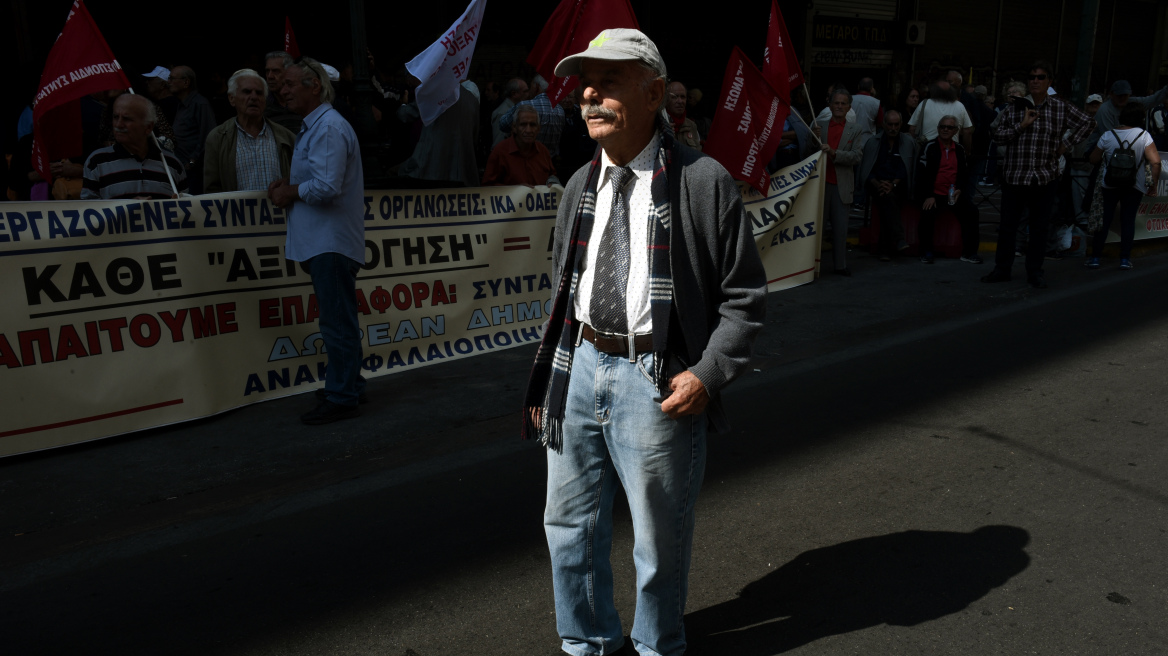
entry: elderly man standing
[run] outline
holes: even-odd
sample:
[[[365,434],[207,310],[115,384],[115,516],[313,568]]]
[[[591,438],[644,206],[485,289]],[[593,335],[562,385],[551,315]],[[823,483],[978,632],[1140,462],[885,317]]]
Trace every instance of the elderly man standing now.
[[[157,118],[155,104],[143,96],[124,93],[113,102],[112,115],[114,145],[98,149],[90,154],[82,168],[83,184],[81,199],[161,199],[172,198],[176,195],[163,164],[170,167],[170,174],[179,192],[187,189],[184,166],[174,154],[159,148],[150,137]]]
[[[916,145],[914,140],[902,131],[903,121],[901,113],[890,109],[883,117],[884,131],[866,142],[863,148],[863,157],[860,169],[859,181],[868,187],[872,204],[877,210],[880,221],[880,232],[879,247],[881,261],[889,261],[907,248],[900,210],[901,205],[911,197],[916,166]]]
[[[269,92],[266,103],[264,115],[266,119],[287,129],[294,134],[300,130],[301,118],[286,107],[282,98],[282,92],[285,68],[295,61],[286,51],[275,51],[265,54],[265,67],[264,72]]]
[[[666,108],[678,141],[687,146],[700,151],[702,147],[696,122],[686,116],[687,98],[687,89],[681,82],[672,81],[667,88],[668,94],[666,101]]]
[[[176,141],[175,146],[176,154],[185,165],[190,183],[191,194],[199,194],[203,192],[202,176],[204,149],[206,138],[216,125],[214,112],[208,100],[197,91],[195,72],[188,66],[177,66],[170,70],[170,89],[179,102],[173,126]]]
[[[1015,255],[1016,233],[1023,211],[1028,209],[1031,235],[1027,248],[1026,267],[1029,284],[1036,288],[1046,288],[1043,266],[1050,213],[1057,199],[1060,157],[1089,135],[1094,127],[1094,120],[1075,106],[1048,95],[1053,68],[1048,62],[1037,61],[1030,67],[1027,79],[1031,108],[1010,105],[1003,109],[998,126],[993,134],[994,142],[1007,148],[1001,165],[1004,184],[994,270],[981,278],[983,283],[1009,282]]]
[[[295,136],[292,132],[264,117],[268,91],[266,80],[251,69],[240,69],[228,79],[228,100],[238,115],[215,128],[207,138],[204,169],[204,191],[208,193],[242,190],[251,191],[265,191],[273,181],[288,177]]]
[[[665,97],[666,69],[656,45],[636,29],[611,29],[601,32],[583,52],[564,58],[554,70],[557,76],[579,75],[588,130],[602,150],[568,182],[558,213],[553,250],[556,290],[546,331],[533,368],[525,402],[524,437],[538,437],[547,446],[548,480],[544,524],[551,555],[557,626],[564,652],[578,656],[610,654],[622,648],[624,637],[614,603],[610,553],[613,530],[612,506],[618,485],[624,487],[632,513],[638,594],[630,640],[638,653],[678,656],[687,648],[683,622],[697,498],[704,472],[707,428],[722,432],[728,427],[719,392],[748,366],[752,343],[761,328],[765,310],[766,279],[735,182],[718,163],[694,150],[680,147],[659,112]]]
[[[828,120],[817,119],[812,130],[822,142],[821,149],[826,155],[824,216],[832,225],[833,261],[834,273],[845,276],[852,275],[846,261],[847,238],[850,208],[852,204],[855,184],[854,167],[862,162],[862,144],[865,134],[856,122],[846,119],[851,109],[851,94],[842,87],[836,87],[831,94],[829,108],[832,117]]]
[[[547,149],[538,139],[541,127],[539,113],[534,107],[523,105],[516,107],[516,119],[512,126],[511,136],[494,148],[488,159],[482,181],[482,185],[525,185],[529,186],[559,184],[559,180],[555,176],[555,168]]]
[[[328,356],[325,388],[317,393],[321,400],[318,407],[300,417],[305,424],[316,425],[359,416],[358,404],[364,393],[365,381],[360,374],[362,351],[356,301],[356,276],[365,256],[363,171],[360,150],[355,132],[331,104],[335,93],[320,63],[307,58],[286,68],[282,95],[288,108],[304,119],[292,155],[290,177],[273,182],[268,191],[272,203],[289,210],[285,258],[301,262],[309,272],[320,309],[319,325]]]

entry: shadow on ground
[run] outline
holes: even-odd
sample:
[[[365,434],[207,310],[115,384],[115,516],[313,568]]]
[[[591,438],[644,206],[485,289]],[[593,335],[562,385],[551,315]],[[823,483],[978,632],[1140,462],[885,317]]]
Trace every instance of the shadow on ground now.
[[[805,552],[766,576],[744,587],[735,599],[687,615],[686,622],[691,656],[765,656],[780,653],[831,635],[846,633],[882,624],[912,626],[961,611],[1026,568],[1030,559],[1023,549],[1029,541],[1029,532],[1013,526],[986,526],[969,533],[914,530],[855,540]]]

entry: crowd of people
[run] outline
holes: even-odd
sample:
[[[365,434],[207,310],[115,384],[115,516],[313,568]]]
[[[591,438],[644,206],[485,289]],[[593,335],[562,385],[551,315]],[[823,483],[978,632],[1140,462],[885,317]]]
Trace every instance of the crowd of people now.
[[[841,84],[829,87],[828,106],[816,119],[813,132],[827,158],[824,218],[831,228],[834,273],[850,277],[845,240],[853,203],[870,207],[880,223],[878,250],[881,261],[890,261],[909,250],[902,217],[909,210],[918,216],[918,249],[921,263],[933,264],[936,218],[947,208],[960,224],[961,261],[980,265],[980,213],[973,196],[991,193],[978,187],[1001,188],[1001,216],[993,270],[980,279],[987,283],[1010,281],[1015,257],[1024,257],[1028,284],[1045,288],[1044,259],[1061,259],[1069,245],[1072,227],[1082,223],[1092,243],[1085,267],[1099,268],[1110,224],[1118,212],[1120,227],[1120,269],[1130,269],[1135,217],[1142,195],[1155,196],[1161,168],[1158,150],[1165,142],[1165,117],[1168,113],[1168,87],[1143,97],[1133,97],[1129,81],[1114,81],[1105,100],[1101,94],[1090,94],[1081,108],[1059,96],[1053,86],[1053,66],[1037,60],[1022,80],[1004,84],[1000,103],[983,88],[964,84],[960,72],[952,70],[921,88],[909,88],[895,108],[872,102],[873,82],[869,77],[860,81],[855,97]]]
[[[35,170],[31,159],[33,132],[31,105],[25,109],[18,123],[7,185],[13,200],[79,199],[87,186],[85,162],[100,149],[113,148],[124,161],[125,141],[141,160],[162,161],[155,150],[173,155],[182,166],[165,180],[171,189],[146,185],[139,189],[120,186],[115,197],[156,197],[178,193],[198,194],[263,188],[259,181],[280,161],[284,175],[301,118],[289,111],[283,93],[284,72],[294,59],[284,51],[267,52],[262,71],[242,69],[227,77],[216,74],[202,87],[216,89],[204,96],[192,66],[157,67],[133,77],[136,88],[104,91],[80,99],[81,142],[70,152],[54,154],[48,180]],[[459,100],[429,125],[425,125],[411,90],[419,83],[402,68],[392,75],[381,72],[370,54],[373,92],[363,96],[370,104],[360,109],[351,64],[339,69],[323,64],[335,96],[330,104],[354,126],[361,124],[356,112],[368,110],[374,128],[362,137],[362,142],[385,173],[378,182],[390,188],[426,188],[515,184],[538,185],[557,183],[591,159],[597,147],[581,118],[579,92],[574,92],[553,107],[546,93],[548,82],[538,75],[504,81],[463,82]],[[701,103],[702,94],[673,79],[667,111],[683,144],[699,150],[712,122]],[[118,114],[118,121],[137,120],[151,129],[130,135],[114,118],[119,97],[134,94],[150,102],[131,101],[127,115]],[[261,170],[236,165],[236,151]],[[160,163],[143,166],[162,172]]]
[[[1006,81],[999,96],[965,82],[959,70],[949,70],[891,100],[881,100],[872,78],[861,78],[853,94],[842,84],[830,85],[824,110],[814,117],[803,93],[798,93],[769,170],[794,164],[821,148],[826,154],[824,216],[830,227],[833,272],[846,276],[849,217],[854,207],[866,207],[879,219],[879,259],[890,262],[910,249],[901,215],[909,205],[918,217],[917,246],[922,263],[935,261],[934,228],[939,215],[951,210],[962,228],[961,261],[978,264],[979,211],[974,198],[1000,186],[1003,218],[991,281],[1006,279],[1014,257],[1026,256],[1029,282],[1043,286],[1042,259],[1062,258],[1074,225],[1084,224],[1100,241],[1119,208],[1122,266],[1130,268],[1131,225],[1138,199],[1114,191],[1104,178],[1107,161],[1136,142],[1141,165],[1158,163],[1157,149],[1168,147],[1168,88],[1135,99],[1127,81],[1114,82],[1106,96],[1092,93],[1081,108],[1058,96],[1049,64],[1038,62],[1023,80]],[[149,198],[263,188],[287,174],[301,117],[289,110],[284,91],[285,71],[294,61],[285,51],[266,54],[262,72],[244,68],[216,84],[217,93],[202,95],[192,66],[157,67],[140,75],[140,96],[121,89],[89,95],[81,100],[81,144],[77,153],[53,160],[50,180],[43,180],[30,161],[31,111],[22,116],[8,185],[16,199]],[[379,162],[389,174],[388,187],[425,187],[558,184],[591,159],[597,147],[582,115],[579,88],[553,106],[543,76],[476,83],[464,80],[459,100],[428,126],[422,123],[408,74],[383,75],[370,54],[374,91],[371,95]],[[670,79],[662,109],[680,144],[701,151],[713,121],[699,90]],[[333,93],[330,104],[347,120],[356,125],[352,65],[338,69],[322,64]],[[1155,184],[1140,170],[1131,188],[1154,194]],[[1088,266],[1098,266],[1101,247],[1093,247]]]

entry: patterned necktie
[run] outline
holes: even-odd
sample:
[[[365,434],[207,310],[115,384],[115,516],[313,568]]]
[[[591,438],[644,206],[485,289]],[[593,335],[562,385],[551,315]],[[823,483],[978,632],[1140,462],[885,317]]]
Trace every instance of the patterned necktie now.
[[[600,241],[596,262],[596,268],[589,310],[593,328],[601,332],[617,334],[629,333],[626,305],[626,292],[630,260],[630,248],[628,200],[624,188],[634,175],[629,167],[610,167],[610,182],[613,187],[613,198],[609,219]]]

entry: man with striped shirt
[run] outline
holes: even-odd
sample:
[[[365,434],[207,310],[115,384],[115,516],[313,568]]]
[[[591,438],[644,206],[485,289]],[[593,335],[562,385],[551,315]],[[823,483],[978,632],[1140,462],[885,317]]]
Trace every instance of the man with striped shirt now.
[[[82,199],[160,199],[176,197],[176,190],[185,191],[187,187],[185,170],[181,162],[169,151],[161,150],[150,138],[157,116],[153,103],[142,96],[124,93],[115,100],[113,108],[113,130],[115,141],[113,145],[95,150],[87,159],[83,168],[83,179]],[[163,164],[169,165],[176,187],[172,187]]]

